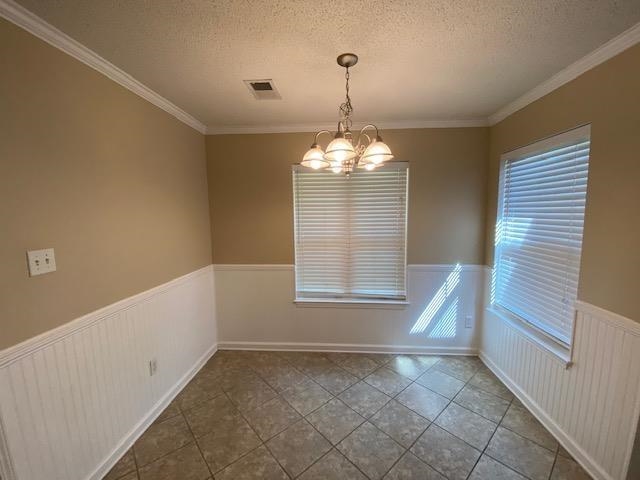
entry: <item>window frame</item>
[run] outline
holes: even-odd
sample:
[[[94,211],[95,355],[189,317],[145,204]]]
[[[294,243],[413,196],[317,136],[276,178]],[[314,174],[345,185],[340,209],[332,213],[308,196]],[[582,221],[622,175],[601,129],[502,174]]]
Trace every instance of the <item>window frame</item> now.
[[[298,265],[297,259],[298,239],[298,232],[295,172],[298,171],[328,175],[344,175],[327,172],[318,172],[298,164],[292,165],[293,213],[294,247],[294,296],[293,303],[298,306],[309,307],[374,308],[381,308],[390,309],[403,308],[410,304],[409,299],[408,269],[407,258],[408,226],[409,194],[409,162],[399,161],[392,161],[377,167],[375,171],[393,170],[399,167],[406,169],[406,179],[404,221],[403,269],[404,291],[405,295],[393,298],[389,297],[372,295],[352,296],[337,296],[330,293],[313,296],[299,296],[297,287]],[[358,172],[358,174],[366,175],[370,172]]]
[[[491,283],[489,303],[489,311],[514,327],[532,341],[558,357],[570,366],[573,350],[575,331],[576,314],[577,310],[575,304],[579,301],[577,293],[573,301],[573,319],[568,344],[531,322],[498,303],[495,294],[498,288],[499,274],[499,267],[502,245],[494,239],[494,258],[491,276]],[[497,230],[503,218],[505,195],[505,169],[508,162],[539,154],[588,140],[591,145],[591,124],[586,124],[561,133],[550,136],[514,150],[509,151],[501,155],[500,160],[498,191],[497,210],[494,234],[497,238]],[[581,264],[581,258],[578,263],[577,286],[579,287]],[[591,146],[590,144],[589,163],[591,159]],[[582,257],[582,245],[579,253]],[[586,195],[588,199],[588,185]],[[584,240],[584,231],[581,239]],[[586,204],[584,216],[586,216]]]

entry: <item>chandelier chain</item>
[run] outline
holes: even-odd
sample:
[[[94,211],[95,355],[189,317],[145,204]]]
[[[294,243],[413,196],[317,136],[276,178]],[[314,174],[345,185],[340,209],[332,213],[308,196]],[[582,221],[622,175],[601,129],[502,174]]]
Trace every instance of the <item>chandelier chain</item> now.
[[[350,68],[346,67],[345,80],[346,78],[346,93],[345,102],[340,105],[339,110],[340,117],[343,124],[346,130],[348,130],[351,128],[352,122],[350,117],[353,112],[353,108],[351,103],[351,99],[349,93],[349,82],[350,76],[349,69]]]

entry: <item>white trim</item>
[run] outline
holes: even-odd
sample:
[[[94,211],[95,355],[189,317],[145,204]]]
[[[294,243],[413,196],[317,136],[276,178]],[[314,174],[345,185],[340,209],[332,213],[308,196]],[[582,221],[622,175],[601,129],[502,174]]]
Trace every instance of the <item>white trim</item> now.
[[[107,458],[98,466],[88,478],[88,480],[101,480],[135,442],[165,409],[202,367],[218,350],[218,346],[214,345],[201,356],[188,372],[163,396],[145,416],[123,439]]]
[[[213,267],[214,271],[249,271],[262,270],[269,271],[288,270],[294,270],[295,266],[292,264],[214,264]]]
[[[237,134],[264,134],[275,133],[316,132],[322,130],[335,130],[337,122],[333,122],[305,123],[301,123],[281,125],[211,125],[206,128],[206,135]],[[489,126],[488,118],[478,118],[443,120],[424,120],[404,121],[374,122],[381,130],[402,129],[439,128],[456,128],[485,127]]]
[[[364,344],[319,343],[277,342],[252,342],[224,341],[218,343],[218,350],[254,350],[287,351],[330,352],[387,353],[423,354],[446,355],[467,355],[474,356],[478,354],[478,350],[474,348],[462,347],[432,347],[405,345],[386,345]]]
[[[479,353],[479,357],[485,364],[512,392],[554,437],[591,476],[596,479],[609,480],[616,480],[598,466],[598,464],[584,450],[577,445],[571,437],[567,435],[557,423],[543,411],[533,399],[504,373],[492,360],[488,358],[485,352],[481,349]]]
[[[355,298],[351,299],[345,298],[297,298],[292,301],[297,307],[306,308],[367,308],[405,309],[411,303],[407,300],[401,300],[369,299],[364,298],[360,299]]]
[[[130,75],[102,57],[12,0],[0,0],[0,15],[20,27],[99,72],[132,92],[148,101],[204,135],[206,131],[206,126],[194,117],[143,84]]]
[[[502,164],[509,161],[513,161],[531,155],[536,155],[549,150],[560,148],[579,142],[583,142],[590,141],[591,131],[591,124],[585,124],[560,133],[555,134],[532,142],[526,145],[507,152],[503,153],[500,158]]]
[[[212,264],[145,291],[132,296],[82,316],[72,321],[24,341],[16,345],[0,351],[0,368],[7,366],[21,358],[69,336],[94,324],[106,317],[118,311],[128,308],[189,280],[209,273],[212,268]]]
[[[410,264],[406,266],[410,270],[416,272],[443,272],[450,273],[452,268],[459,264]],[[485,265],[473,264],[460,264],[461,271],[468,272],[484,272],[488,268],[490,268]]]
[[[573,63],[513,101],[504,106],[488,117],[489,125],[492,126],[537,100],[573,80],[593,68],[601,64],[636,44],[640,41],[640,23],[637,24],[607,42],[595,50]]]
[[[593,315],[605,321],[615,327],[636,336],[640,336],[640,323],[631,319],[586,302],[581,300],[577,300],[575,306],[577,311]]]

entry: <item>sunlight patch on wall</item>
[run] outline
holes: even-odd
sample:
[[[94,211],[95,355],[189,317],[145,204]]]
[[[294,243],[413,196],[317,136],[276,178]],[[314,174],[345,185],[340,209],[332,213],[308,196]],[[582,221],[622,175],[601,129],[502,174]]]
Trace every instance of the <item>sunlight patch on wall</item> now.
[[[451,295],[460,282],[461,264],[456,264],[456,265],[431,300],[411,329],[409,334],[416,334],[425,332],[447,300]]]

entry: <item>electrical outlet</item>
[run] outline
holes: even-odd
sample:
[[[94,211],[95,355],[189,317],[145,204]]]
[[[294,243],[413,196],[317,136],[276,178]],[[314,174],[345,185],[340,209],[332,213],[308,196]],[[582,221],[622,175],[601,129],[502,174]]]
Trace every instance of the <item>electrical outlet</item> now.
[[[156,374],[157,370],[157,361],[155,358],[149,361],[149,372],[150,376],[152,376]]]
[[[30,276],[34,276],[56,271],[56,264],[54,251],[53,247],[48,249],[45,249],[28,251],[27,254],[29,273]]]
[[[466,315],[465,320],[465,328],[472,328],[473,326],[473,316],[471,315]]]

